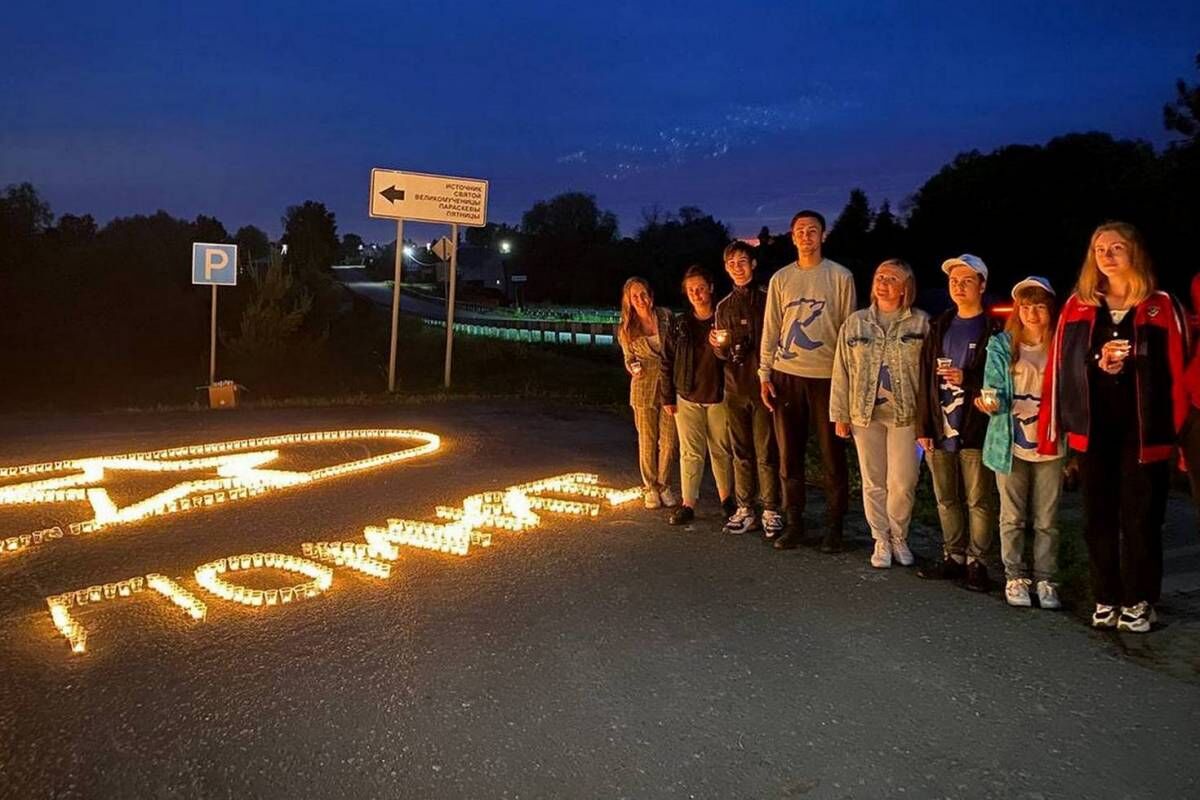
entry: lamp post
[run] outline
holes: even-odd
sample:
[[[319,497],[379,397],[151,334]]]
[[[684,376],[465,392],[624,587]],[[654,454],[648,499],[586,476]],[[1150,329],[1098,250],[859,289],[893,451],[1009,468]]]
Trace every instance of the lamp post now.
[[[501,256],[506,298],[512,300],[512,293],[509,278],[509,273],[507,268],[508,256],[511,252],[512,248],[511,240],[502,240],[499,244],[499,248]],[[520,305],[518,301],[517,306],[519,311]]]

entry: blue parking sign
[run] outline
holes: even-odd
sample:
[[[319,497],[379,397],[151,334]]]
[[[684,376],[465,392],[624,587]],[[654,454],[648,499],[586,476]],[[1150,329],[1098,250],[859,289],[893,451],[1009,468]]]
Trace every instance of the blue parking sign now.
[[[237,281],[237,245],[231,244],[193,243],[192,260],[192,284],[236,286]]]

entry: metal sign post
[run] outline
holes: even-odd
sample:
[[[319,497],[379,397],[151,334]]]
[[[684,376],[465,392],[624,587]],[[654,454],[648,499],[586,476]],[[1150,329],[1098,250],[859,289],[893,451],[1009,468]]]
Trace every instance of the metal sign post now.
[[[394,274],[394,284],[391,325],[391,341],[389,362],[388,392],[395,392],[398,327],[398,318],[400,304],[402,269],[404,220],[398,218]]]
[[[212,287],[211,316],[210,364],[210,385],[215,383],[216,351],[216,344],[217,338],[216,334],[217,324],[217,287],[214,283]]]
[[[450,253],[449,280],[447,311],[446,338],[444,375],[444,387],[448,389],[451,384],[451,373],[456,285],[458,237],[458,223],[451,223],[451,235],[452,245]]]
[[[397,247],[392,312],[391,348],[389,366],[389,391],[394,391],[397,344],[404,220],[451,224],[452,232],[450,254],[450,274],[446,317],[447,331],[444,377],[445,388],[450,387],[457,263],[458,230],[460,224],[470,227],[486,226],[488,182],[484,180],[373,168],[371,176],[371,188],[368,207],[370,217],[397,219]]]
[[[210,359],[210,385],[215,382],[217,331],[217,289],[218,285],[236,286],[237,278],[237,246],[232,244],[193,243],[192,258],[192,283],[196,285],[212,285],[211,314]]]

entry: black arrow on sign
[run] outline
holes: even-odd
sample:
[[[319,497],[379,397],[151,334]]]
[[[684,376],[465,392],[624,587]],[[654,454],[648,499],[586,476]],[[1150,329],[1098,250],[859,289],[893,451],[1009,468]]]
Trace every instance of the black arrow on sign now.
[[[392,186],[380,192],[381,196],[393,203],[397,201],[403,201],[405,198],[405,191],[394,186]]]

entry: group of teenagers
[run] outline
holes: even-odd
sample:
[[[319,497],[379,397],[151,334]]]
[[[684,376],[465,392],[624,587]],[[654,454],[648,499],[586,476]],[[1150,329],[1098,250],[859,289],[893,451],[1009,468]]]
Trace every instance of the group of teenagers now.
[[[1191,358],[1186,318],[1176,299],[1158,289],[1142,235],[1129,223],[1107,222],[1093,232],[1074,292],[1062,303],[1048,279],[1030,275],[1011,288],[1012,310],[1003,326],[983,305],[989,270],[982,259],[967,253],[942,263],[953,308],[933,318],[913,305],[917,292],[912,268],[900,259],[887,259],[874,269],[868,307],[858,309],[852,272],[823,256],[826,224],[820,212],[797,212],[790,226],[798,260],[777,271],[765,285],[755,280],[755,250],[743,241],[730,242],[722,256],[733,290],[715,303],[713,275],[699,265],[688,268],[681,283],[690,308],[679,316],[656,304],[647,280],[633,277],[623,285],[618,337],[630,383],[646,508],[670,507],[670,525],[693,522],[707,452],[729,535],[758,531],[780,551],[811,543],[827,554],[841,551],[849,488],[845,440],[853,439],[860,467],[863,509],[874,543],[870,564],[878,569],[915,564],[907,542],[922,457],[930,469],[943,541],[942,556],[917,567],[921,578],[950,580],[982,593],[992,588],[985,561],[994,537],[994,495],[999,495],[999,534],[1007,603],[1022,607],[1059,608],[1057,514],[1069,450],[1077,454],[1096,627],[1143,633],[1152,629],[1163,578],[1162,530],[1173,463],[1181,452],[1200,464],[1200,358]],[[823,535],[809,539],[804,520],[806,452],[811,433],[820,451],[827,509]],[[680,464],[680,495],[669,484],[675,458]],[[1026,556],[1026,529],[1032,529],[1032,566]]]

